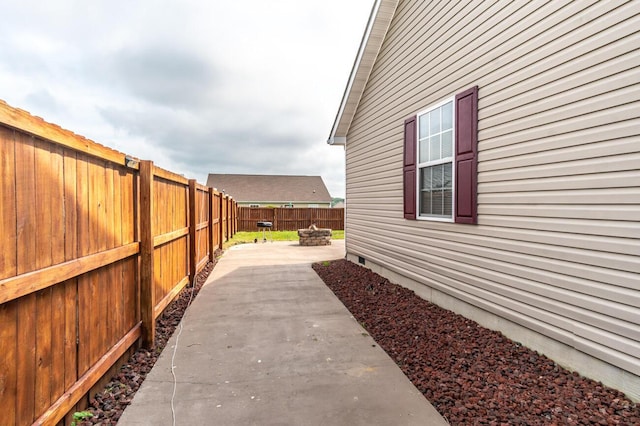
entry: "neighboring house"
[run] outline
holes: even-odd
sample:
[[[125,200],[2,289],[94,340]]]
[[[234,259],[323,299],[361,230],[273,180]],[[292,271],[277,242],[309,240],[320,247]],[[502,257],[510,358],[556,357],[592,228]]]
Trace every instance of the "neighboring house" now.
[[[250,207],[331,207],[332,199],[321,177],[317,176],[268,175],[227,174],[208,174],[207,186],[216,188],[232,196],[239,206]]]
[[[640,400],[640,31],[640,1],[509,2],[495,1],[440,2],[432,5],[419,0],[384,0],[376,2],[328,142],[346,146],[346,257],[414,290],[422,297],[472,319],[554,359],[558,363],[621,390],[635,400]]]

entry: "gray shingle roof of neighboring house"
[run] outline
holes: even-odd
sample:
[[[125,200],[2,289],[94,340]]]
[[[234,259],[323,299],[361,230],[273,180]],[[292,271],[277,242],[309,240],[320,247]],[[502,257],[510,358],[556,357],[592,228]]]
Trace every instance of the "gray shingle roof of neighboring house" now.
[[[223,174],[208,174],[207,186],[216,188],[230,195],[238,202],[277,202],[286,203],[291,202],[314,203],[331,203],[332,199],[321,177],[317,176],[271,175]]]

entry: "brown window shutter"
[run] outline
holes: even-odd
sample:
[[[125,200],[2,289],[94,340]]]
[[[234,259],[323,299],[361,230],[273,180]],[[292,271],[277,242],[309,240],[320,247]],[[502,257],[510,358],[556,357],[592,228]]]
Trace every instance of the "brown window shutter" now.
[[[417,117],[414,116],[404,121],[404,156],[403,167],[404,211],[404,218],[416,220],[416,165],[417,139],[416,123]]]
[[[456,128],[455,137],[455,219],[455,223],[477,224],[477,135],[478,113],[478,87],[476,86],[456,95],[455,100],[455,124]]]

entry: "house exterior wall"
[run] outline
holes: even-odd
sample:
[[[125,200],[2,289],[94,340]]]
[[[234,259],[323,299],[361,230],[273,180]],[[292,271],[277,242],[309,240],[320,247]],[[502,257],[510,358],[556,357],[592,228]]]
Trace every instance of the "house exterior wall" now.
[[[400,1],[347,135],[346,152],[346,246],[349,259],[365,258],[367,266],[412,288],[425,297],[470,317],[552,357],[559,363],[624,391],[635,400],[640,399],[640,36],[640,2],[607,1],[551,2],[428,2]],[[403,120],[476,84],[479,88],[478,135],[478,225],[471,225],[403,219]]]

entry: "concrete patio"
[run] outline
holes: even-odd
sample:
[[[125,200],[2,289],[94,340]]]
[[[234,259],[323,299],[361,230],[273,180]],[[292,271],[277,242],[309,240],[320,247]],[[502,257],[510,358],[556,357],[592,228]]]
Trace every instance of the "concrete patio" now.
[[[119,425],[173,425],[200,425],[446,425],[445,421],[388,356],[353,318],[348,311],[310,268],[312,262],[344,257],[344,240],[334,240],[332,246],[302,247],[295,242],[284,242],[238,245],[227,250],[183,318],[181,332],[179,327],[120,420]]]

